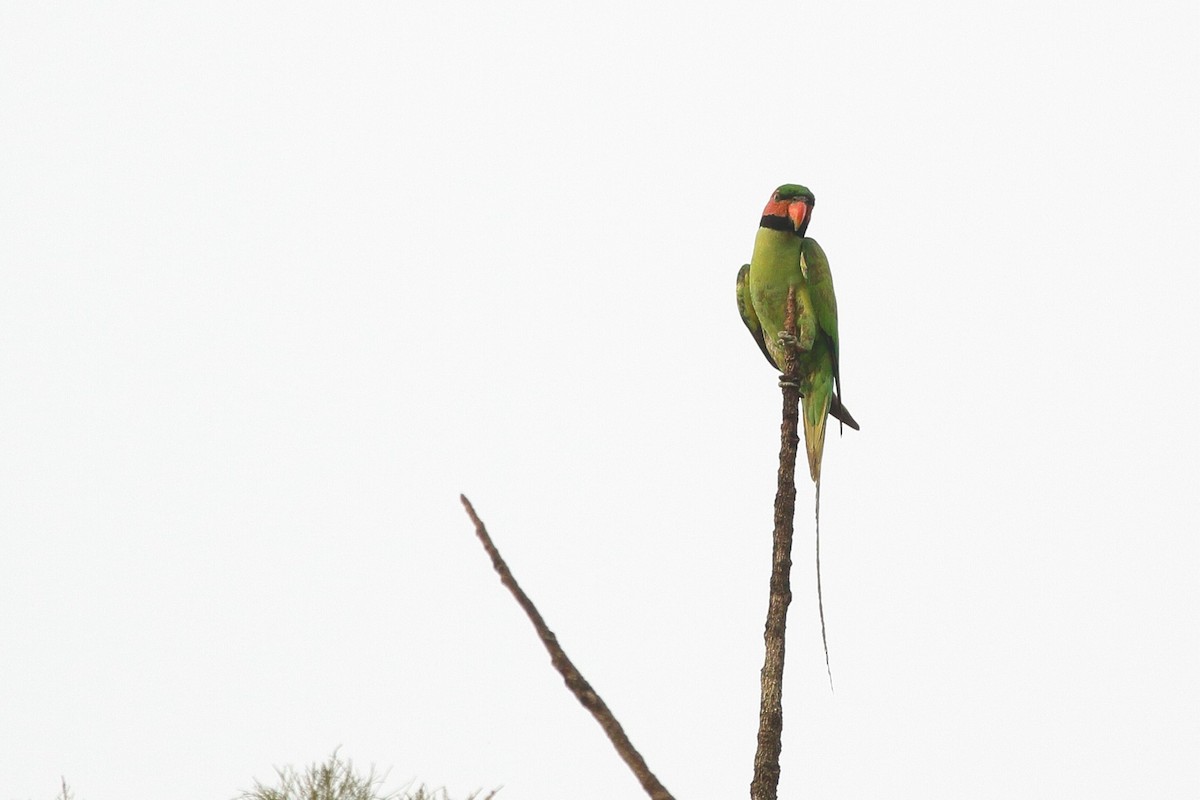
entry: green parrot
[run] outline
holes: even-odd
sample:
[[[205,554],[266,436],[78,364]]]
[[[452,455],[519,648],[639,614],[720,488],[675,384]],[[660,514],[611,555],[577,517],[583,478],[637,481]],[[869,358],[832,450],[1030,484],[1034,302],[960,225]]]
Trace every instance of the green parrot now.
[[[841,402],[837,309],[828,260],[818,243],[805,235],[815,203],[814,194],[804,186],[786,184],[776,189],[763,211],[750,262],[739,270],[736,284],[739,313],[769,363],[783,373],[788,348],[794,350],[796,361],[795,382],[801,394],[801,410],[810,475],[816,490],[817,560],[817,591],[826,663],[832,685],[821,593],[819,536],[819,510],[821,463],[828,415],[858,431],[859,425]],[[795,337],[785,331],[789,289],[794,288]]]
[[[802,397],[802,415],[811,480],[819,485],[827,414],[858,431],[859,425],[841,402],[836,302],[827,258],[818,243],[805,235],[816,200],[806,187],[787,183],[776,190],[764,210],[755,241],[751,263],[743,266],[737,276],[737,300],[740,315],[770,364],[783,372],[787,346],[795,349],[797,361],[797,380]],[[788,288],[795,287],[795,340],[791,340],[784,331]]]

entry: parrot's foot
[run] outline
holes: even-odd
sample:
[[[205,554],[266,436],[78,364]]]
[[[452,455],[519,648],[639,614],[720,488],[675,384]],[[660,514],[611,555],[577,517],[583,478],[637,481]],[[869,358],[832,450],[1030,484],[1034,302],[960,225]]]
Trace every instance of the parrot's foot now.
[[[780,330],[777,336],[777,340],[781,349],[784,352],[786,361],[789,363],[794,361],[799,343],[798,338],[793,334],[785,330]],[[780,376],[779,385],[783,388],[800,388],[798,380],[788,376],[786,373]]]

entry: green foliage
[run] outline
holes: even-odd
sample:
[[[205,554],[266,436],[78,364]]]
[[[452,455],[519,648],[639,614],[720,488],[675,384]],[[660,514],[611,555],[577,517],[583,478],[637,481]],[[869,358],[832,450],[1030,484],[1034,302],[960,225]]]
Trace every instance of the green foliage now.
[[[291,766],[275,769],[279,783],[275,786],[268,786],[256,780],[253,788],[240,794],[235,800],[450,800],[444,789],[434,790],[419,787],[411,791],[406,789],[383,793],[382,786],[386,776],[377,776],[373,766],[364,776],[355,772],[351,761],[341,759],[336,749],[326,763],[310,765],[300,772]],[[482,797],[476,791],[465,800],[492,800],[496,794],[495,790]]]

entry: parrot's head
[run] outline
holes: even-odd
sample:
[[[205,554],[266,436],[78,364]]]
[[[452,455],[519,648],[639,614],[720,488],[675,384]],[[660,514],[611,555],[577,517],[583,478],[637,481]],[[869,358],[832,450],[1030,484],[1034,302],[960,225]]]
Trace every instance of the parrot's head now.
[[[776,189],[763,211],[760,227],[793,232],[800,237],[804,237],[816,199],[811,191],[803,186],[792,184],[785,184]]]

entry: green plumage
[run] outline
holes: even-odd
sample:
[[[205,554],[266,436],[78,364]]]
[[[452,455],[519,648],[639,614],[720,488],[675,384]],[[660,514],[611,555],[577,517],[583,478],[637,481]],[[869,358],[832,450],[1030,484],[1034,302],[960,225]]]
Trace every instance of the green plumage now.
[[[787,185],[778,188],[764,212],[763,221],[757,232],[751,262],[740,269],[737,281],[738,312],[769,362],[783,372],[787,345],[779,336],[785,329],[788,290],[795,288],[795,349],[797,364],[797,381],[802,397],[802,414],[811,479],[819,483],[827,414],[858,430],[858,424],[840,402],[840,384],[836,301],[828,261],[818,242],[804,236],[814,199],[806,187]],[[806,208],[799,222],[784,215],[799,202]]]

